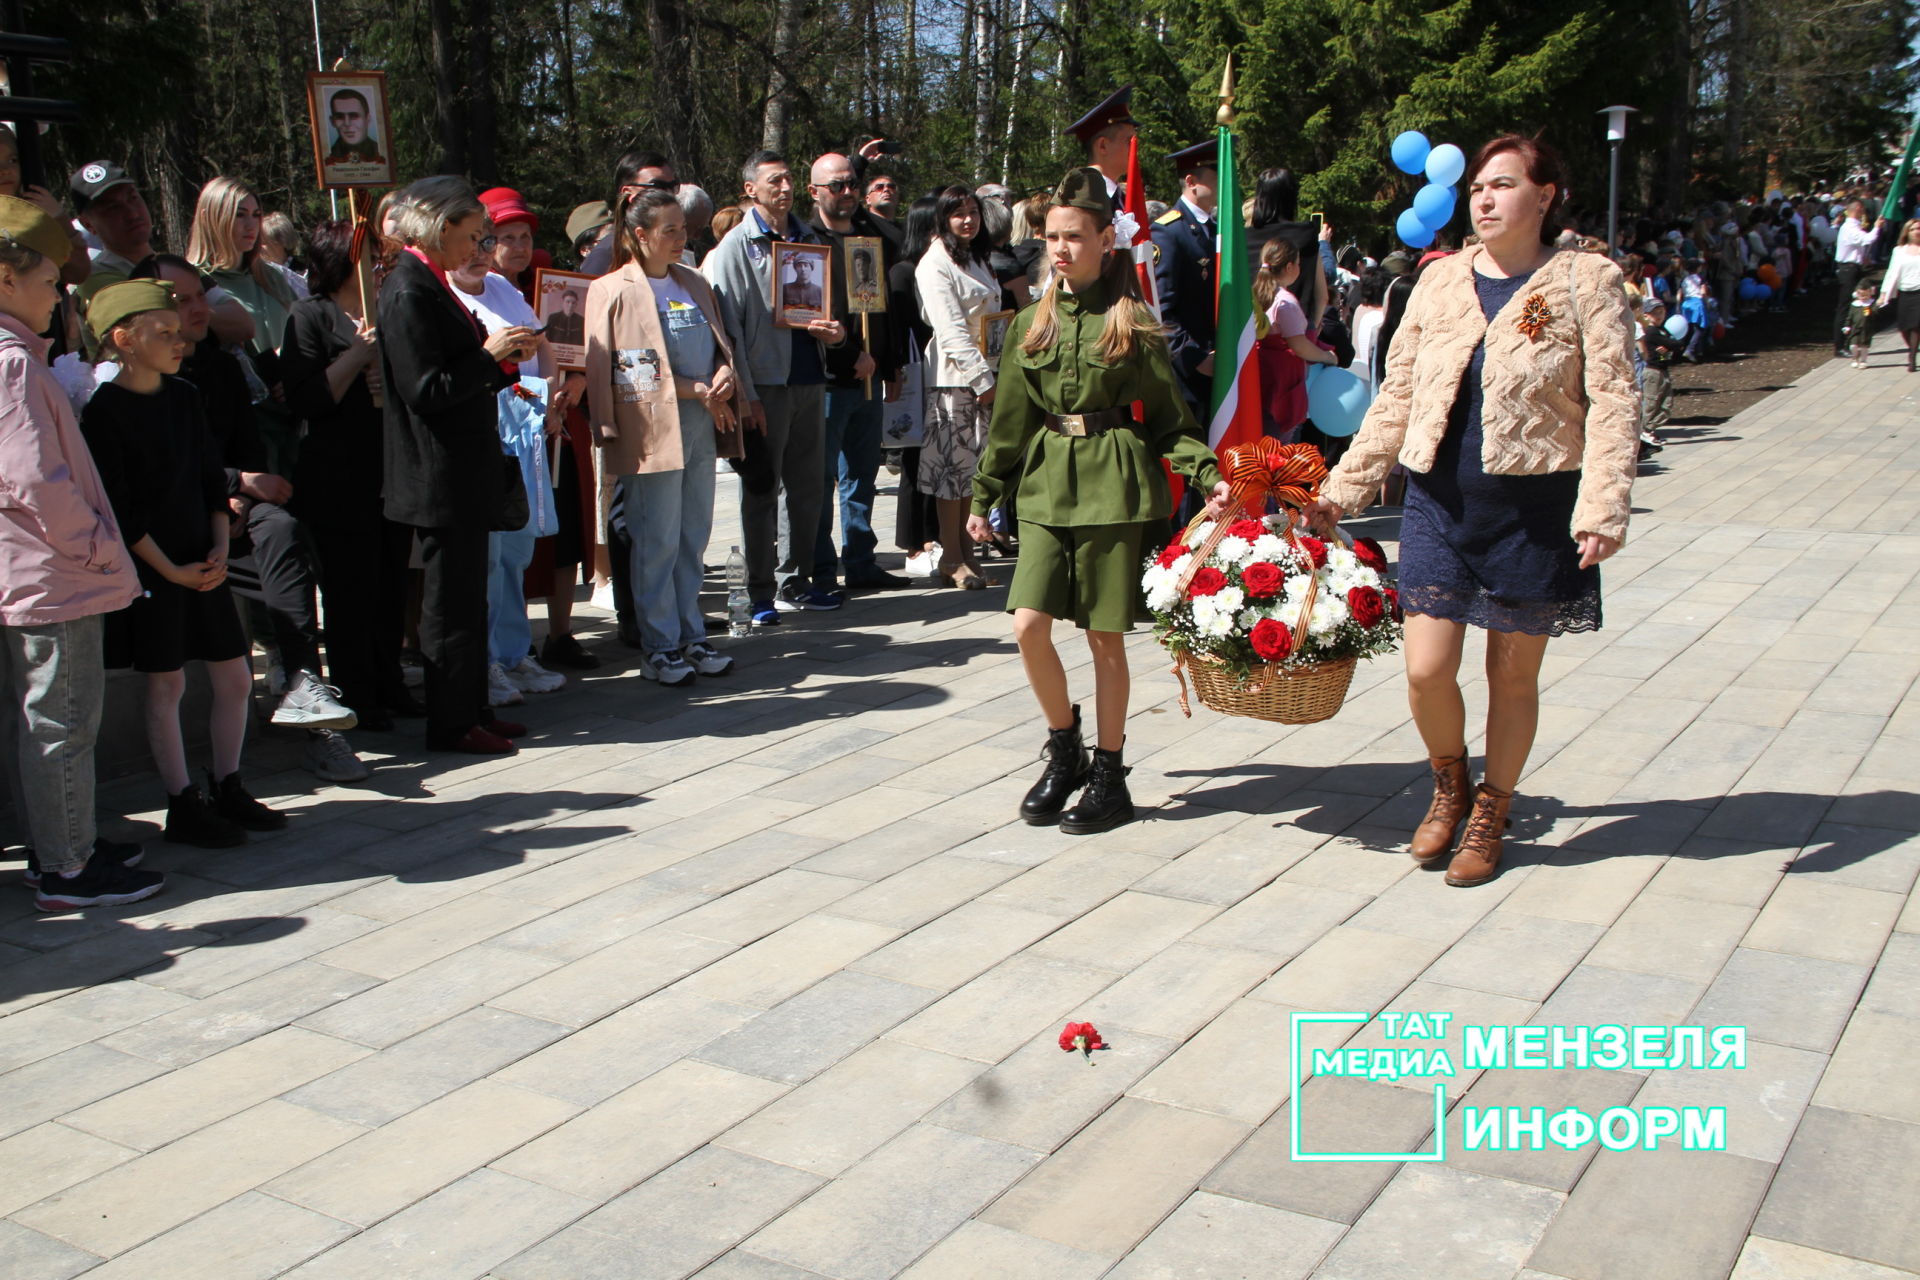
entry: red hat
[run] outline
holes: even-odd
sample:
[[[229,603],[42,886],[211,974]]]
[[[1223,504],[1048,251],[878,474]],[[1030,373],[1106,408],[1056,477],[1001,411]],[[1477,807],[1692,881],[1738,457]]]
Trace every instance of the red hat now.
[[[492,222],[497,227],[514,222],[526,222],[537,232],[539,225],[539,218],[526,204],[520,194],[514,189],[503,187],[495,187],[479,193],[478,199],[485,207]]]

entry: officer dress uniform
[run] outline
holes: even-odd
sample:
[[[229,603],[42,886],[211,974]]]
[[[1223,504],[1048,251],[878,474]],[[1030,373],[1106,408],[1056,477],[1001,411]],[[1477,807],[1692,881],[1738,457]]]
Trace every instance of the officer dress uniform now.
[[[1008,609],[1031,608],[1091,630],[1125,632],[1133,626],[1145,522],[1167,519],[1172,505],[1162,457],[1204,491],[1222,479],[1213,453],[1197,435],[1196,423],[1178,386],[1165,344],[1154,339],[1138,340],[1132,358],[1116,363],[1103,360],[1097,348],[1113,300],[1103,279],[1084,294],[1056,293],[1056,343],[1036,353],[1023,349],[1038,303],[1017,315],[1005,340],[989,436],[973,484],[972,512],[983,517],[1013,495],[1020,522],[1021,555],[1008,597]],[[1103,190],[1087,197],[1088,180],[1068,179],[1055,203],[1107,207]],[[1145,421],[1136,422],[1129,407],[1142,403]],[[1087,168],[1073,175],[1099,175]]]
[[[1209,406],[1212,378],[1198,369],[1213,352],[1215,343],[1216,234],[1212,223],[1198,218],[1193,208],[1183,199],[1157,221],[1151,233],[1155,254],[1156,283],[1162,318],[1167,326],[1170,357],[1188,402],[1198,414]]]

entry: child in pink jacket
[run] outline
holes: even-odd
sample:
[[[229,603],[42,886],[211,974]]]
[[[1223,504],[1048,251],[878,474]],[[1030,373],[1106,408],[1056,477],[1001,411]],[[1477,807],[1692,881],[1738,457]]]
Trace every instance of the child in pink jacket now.
[[[59,273],[71,250],[67,232],[27,200],[0,196],[0,770],[5,772],[17,821],[30,831],[27,880],[37,886],[37,905],[48,912],[137,901],[159,892],[165,882],[159,874],[135,870],[141,847],[96,839],[94,812],[94,746],[103,706],[102,616],[129,605],[142,591],[103,486],[66,394],[47,367],[45,332],[60,298]]]

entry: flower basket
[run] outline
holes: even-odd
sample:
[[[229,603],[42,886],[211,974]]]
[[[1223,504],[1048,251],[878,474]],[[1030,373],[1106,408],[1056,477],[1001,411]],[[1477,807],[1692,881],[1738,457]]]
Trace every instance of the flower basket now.
[[[1385,555],[1369,538],[1328,544],[1299,531],[1297,513],[1311,501],[1327,471],[1316,448],[1265,440],[1228,449],[1222,460],[1235,496],[1219,521],[1201,515],[1145,568],[1142,581],[1160,641],[1173,655],[1182,711],[1189,716],[1188,679],[1204,705],[1220,713],[1288,724],[1313,723],[1331,718],[1343,703],[1358,661],[1395,649],[1400,635],[1398,598],[1385,577]],[[1247,510],[1263,510],[1269,497],[1279,501],[1279,515],[1247,517]]]

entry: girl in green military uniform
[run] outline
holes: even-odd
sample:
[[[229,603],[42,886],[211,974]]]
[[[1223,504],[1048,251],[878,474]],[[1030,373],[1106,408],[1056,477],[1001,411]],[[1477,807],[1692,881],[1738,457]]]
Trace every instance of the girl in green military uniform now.
[[[1045,240],[1054,280],[1040,300],[1016,317],[1005,340],[989,437],[976,475],[968,535],[981,543],[993,537],[987,514],[1013,496],[1020,521],[1021,554],[1007,602],[1026,675],[1048,723],[1047,768],[1021,804],[1021,817],[1033,824],[1058,816],[1062,830],[1076,835],[1106,830],[1134,817],[1121,754],[1130,682],[1123,636],[1133,627],[1146,521],[1166,519],[1172,502],[1161,458],[1209,492],[1208,513],[1220,515],[1229,500],[1227,488],[1177,386],[1162,329],[1140,297],[1131,261],[1114,251],[1113,208],[1099,171],[1084,167],[1063,179],[1047,214]],[[1055,618],[1067,618],[1086,631],[1095,674],[1096,748],[1089,758],[1051,631]],[[1070,810],[1066,799],[1084,784],[1087,791]],[[1136,422],[1130,407],[1144,405],[1143,420]]]

